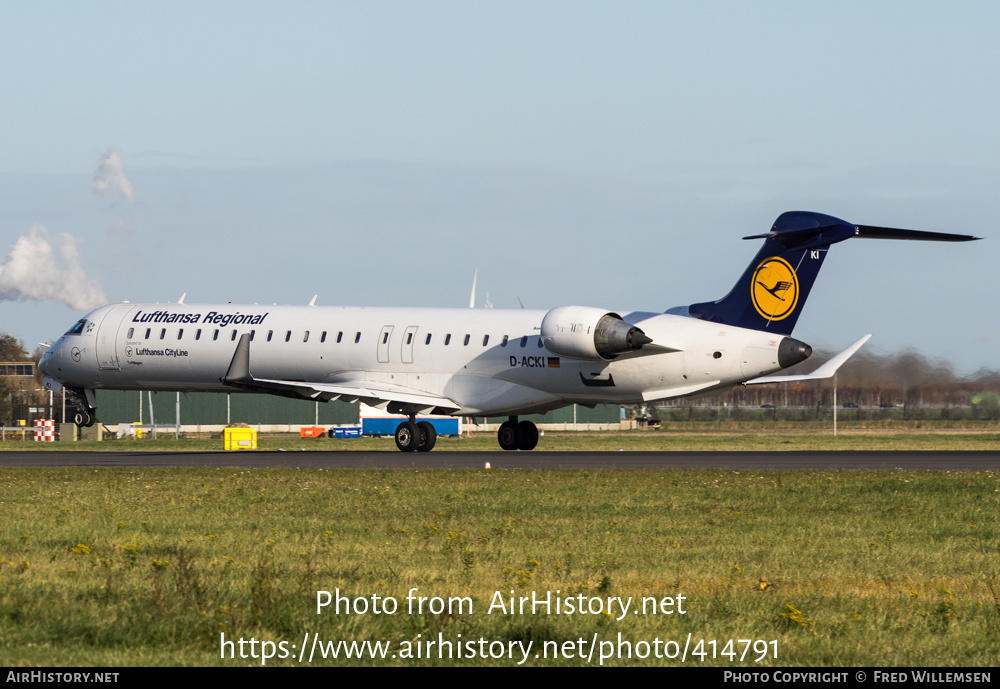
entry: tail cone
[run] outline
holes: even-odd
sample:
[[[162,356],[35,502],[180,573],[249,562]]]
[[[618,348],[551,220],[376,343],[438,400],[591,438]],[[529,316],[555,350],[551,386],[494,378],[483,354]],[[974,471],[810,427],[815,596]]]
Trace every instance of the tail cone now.
[[[788,368],[807,359],[812,353],[812,347],[805,343],[790,337],[786,337],[781,340],[778,352],[778,363],[783,369]]]

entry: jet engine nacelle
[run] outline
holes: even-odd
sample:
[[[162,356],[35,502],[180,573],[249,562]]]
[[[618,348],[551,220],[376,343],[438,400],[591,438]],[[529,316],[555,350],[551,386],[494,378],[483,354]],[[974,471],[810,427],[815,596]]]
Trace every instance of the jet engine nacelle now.
[[[640,349],[643,345],[652,342],[639,328],[624,321],[618,314],[594,307],[566,306],[552,309],[544,316],[541,326],[542,343],[553,353],[572,358],[610,360],[623,353]]]

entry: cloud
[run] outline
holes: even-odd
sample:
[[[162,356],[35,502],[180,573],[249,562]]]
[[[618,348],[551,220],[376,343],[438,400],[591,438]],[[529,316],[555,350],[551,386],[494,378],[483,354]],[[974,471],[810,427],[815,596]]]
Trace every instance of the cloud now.
[[[92,190],[98,195],[104,197],[117,193],[122,195],[126,200],[131,200],[133,196],[133,186],[125,176],[123,163],[120,153],[112,147],[98,162],[98,167],[91,185]]]
[[[42,226],[37,224],[15,242],[8,256],[0,266],[0,301],[57,301],[77,310],[88,310],[106,303],[106,296],[97,281],[86,277],[81,267],[75,239],[66,233],[57,235],[54,243],[49,241],[47,230]]]

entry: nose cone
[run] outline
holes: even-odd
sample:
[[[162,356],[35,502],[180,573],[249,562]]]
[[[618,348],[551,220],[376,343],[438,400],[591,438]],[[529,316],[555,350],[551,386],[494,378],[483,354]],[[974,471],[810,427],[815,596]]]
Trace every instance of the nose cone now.
[[[778,354],[778,362],[782,369],[788,368],[808,358],[812,353],[812,348],[807,344],[790,337],[784,337],[779,345]]]
[[[52,347],[49,347],[44,353],[38,363],[38,368],[45,376],[51,376],[54,369],[53,364],[54,353]]]

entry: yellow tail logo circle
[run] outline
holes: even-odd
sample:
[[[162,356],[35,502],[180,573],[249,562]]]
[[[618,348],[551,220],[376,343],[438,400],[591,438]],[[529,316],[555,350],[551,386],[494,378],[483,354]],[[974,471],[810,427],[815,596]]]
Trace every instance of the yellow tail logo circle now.
[[[799,285],[795,271],[787,261],[779,257],[770,257],[761,262],[755,270],[751,280],[751,297],[755,308],[762,317],[775,321],[783,319],[794,311],[799,293]]]

